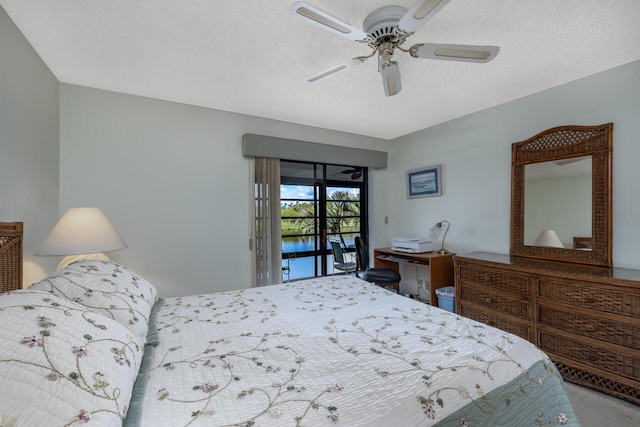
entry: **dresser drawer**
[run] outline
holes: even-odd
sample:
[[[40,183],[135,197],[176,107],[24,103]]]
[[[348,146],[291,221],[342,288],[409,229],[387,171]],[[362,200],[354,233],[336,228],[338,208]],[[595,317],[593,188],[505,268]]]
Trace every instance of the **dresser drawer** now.
[[[471,263],[459,262],[459,280],[463,282],[469,282],[489,287],[500,290],[516,293],[528,297],[530,294],[530,285],[529,276],[516,274],[512,272],[495,268],[488,269]]]
[[[594,309],[604,312],[618,314],[636,318],[640,316],[640,293],[636,292],[630,293],[628,289],[622,288],[619,290],[603,287],[598,284],[590,285],[590,282],[583,282],[565,279],[555,279],[543,277],[538,277],[536,281],[537,285],[537,295],[539,297],[574,306]]]
[[[640,324],[631,324],[623,323],[610,319],[606,319],[550,307],[539,305],[537,308],[537,320],[539,324],[548,326],[565,331],[608,342],[635,349],[640,349]]]
[[[531,341],[532,337],[530,325],[523,324],[499,317],[490,312],[462,303],[460,308],[461,312],[460,313],[461,315],[497,328],[516,335],[527,340]]]
[[[584,343],[570,338],[558,336],[544,331],[538,331],[539,346],[542,350],[559,355],[584,364],[636,380],[640,377],[640,355],[636,357],[632,357],[631,355],[596,345]]]
[[[529,308],[530,306],[528,302],[519,300],[502,295],[500,293],[488,292],[482,289],[470,286],[462,286],[460,289],[460,297],[461,301],[468,301],[487,308],[494,311],[504,313],[527,320],[531,320],[530,312]]]

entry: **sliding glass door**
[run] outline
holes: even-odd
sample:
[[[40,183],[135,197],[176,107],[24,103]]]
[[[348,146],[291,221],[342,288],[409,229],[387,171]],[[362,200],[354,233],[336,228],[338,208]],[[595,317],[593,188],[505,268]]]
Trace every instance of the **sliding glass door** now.
[[[367,172],[365,168],[302,162],[282,161],[281,162],[281,212],[283,277],[284,281],[333,274],[333,261],[329,240],[339,241],[347,253],[347,261],[354,260],[353,244],[355,236],[366,235],[367,213]]]

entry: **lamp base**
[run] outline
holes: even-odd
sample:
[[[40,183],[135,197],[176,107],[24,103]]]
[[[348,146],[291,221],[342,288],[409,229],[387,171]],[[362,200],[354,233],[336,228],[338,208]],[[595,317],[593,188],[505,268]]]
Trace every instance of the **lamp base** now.
[[[437,253],[441,255],[445,255],[450,253],[450,252],[443,248],[443,249],[438,250]]]
[[[59,270],[65,267],[74,262],[86,259],[93,260],[105,261],[109,261],[108,257],[102,253],[95,253],[91,254],[83,254],[66,256],[58,265],[57,268]]]

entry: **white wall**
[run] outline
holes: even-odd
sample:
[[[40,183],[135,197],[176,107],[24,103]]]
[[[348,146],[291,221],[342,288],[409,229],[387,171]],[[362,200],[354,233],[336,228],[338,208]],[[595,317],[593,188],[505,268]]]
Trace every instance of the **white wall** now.
[[[591,125],[613,122],[613,266],[640,268],[640,251],[637,244],[640,239],[640,200],[635,183],[640,180],[640,169],[637,164],[640,157],[640,78],[640,60],[598,74],[501,105],[394,140],[391,144],[390,161],[392,218],[391,235],[429,235],[429,229],[437,220],[448,219],[452,225],[447,237],[447,247],[457,253],[482,250],[503,253],[509,253],[510,214],[511,143],[526,139],[547,128],[566,124]],[[406,199],[405,171],[435,164],[442,164],[444,196],[435,198]]]
[[[376,149],[381,149],[381,140],[134,96],[64,84],[60,88],[61,121],[60,158],[60,205],[62,212],[70,207],[95,206],[102,208],[130,248],[109,254],[111,259],[129,266],[156,285],[162,297],[236,289],[250,286],[250,254],[248,246],[250,161],[241,155],[242,134],[252,133],[338,145]],[[378,181],[373,172],[372,182],[376,185]]]
[[[56,266],[55,260],[48,258],[36,258],[32,254],[46,237],[58,218],[58,153],[59,147],[58,82],[8,16],[0,6],[0,88],[0,222],[20,221],[24,222],[24,254],[23,285],[28,285],[44,277],[46,271]]]

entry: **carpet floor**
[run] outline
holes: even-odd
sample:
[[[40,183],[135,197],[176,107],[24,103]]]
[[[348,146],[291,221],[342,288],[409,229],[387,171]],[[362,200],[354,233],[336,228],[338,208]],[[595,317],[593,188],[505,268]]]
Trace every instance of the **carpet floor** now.
[[[566,383],[567,391],[575,413],[582,427],[606,427],[610,426],[623,427],[631,426],[635,427],[640,426],[640,406],[634,404],[624,400],[584,387],[570,383]]]

